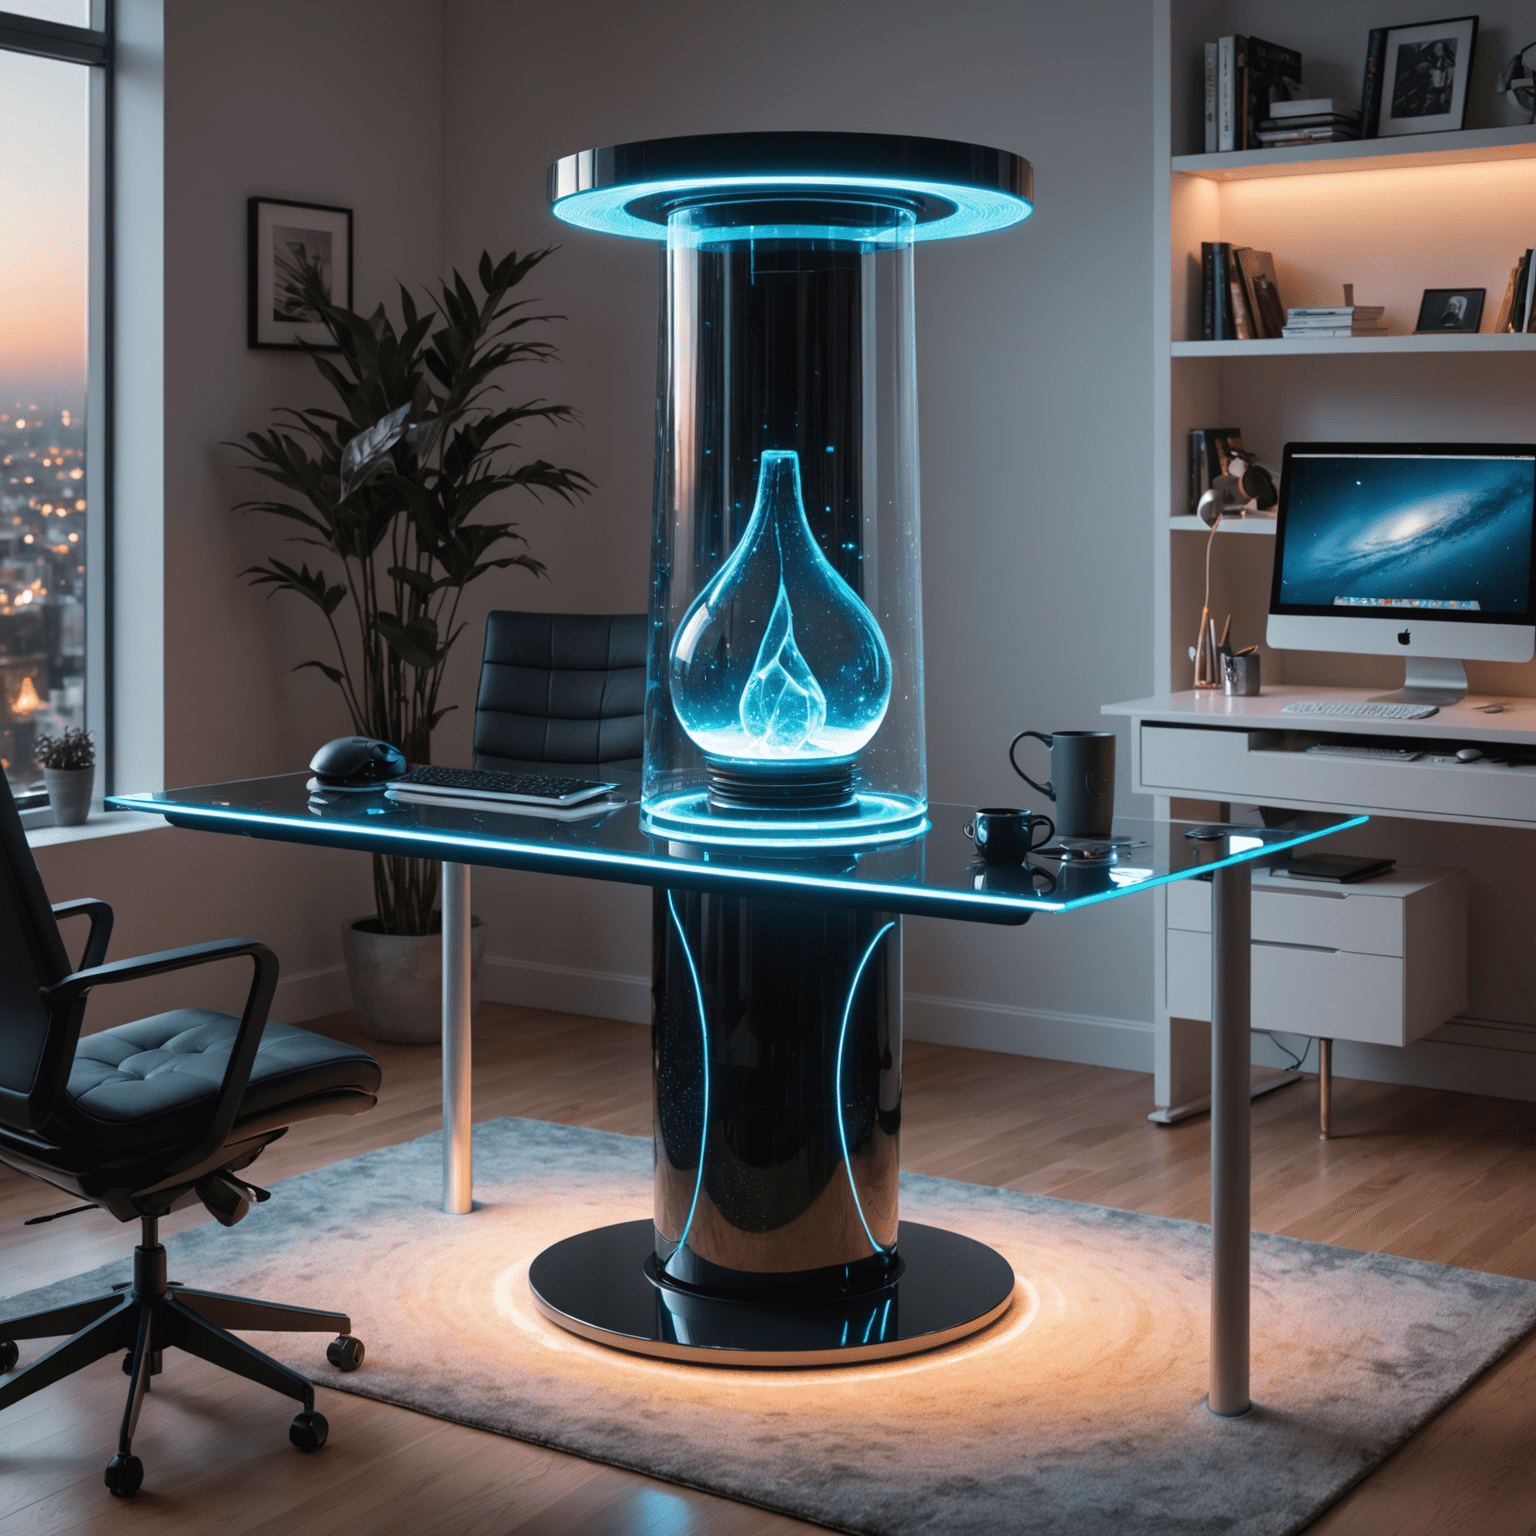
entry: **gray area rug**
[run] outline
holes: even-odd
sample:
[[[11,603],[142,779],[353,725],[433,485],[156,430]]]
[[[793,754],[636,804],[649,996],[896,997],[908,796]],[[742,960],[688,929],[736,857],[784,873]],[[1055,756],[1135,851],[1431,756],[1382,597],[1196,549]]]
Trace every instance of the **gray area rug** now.
[[[191,1285],[348,1310],[369,1351],[363,1369],[346,1377],[327,1366],[318,1336],[252,1336],[320,1383],[724,1495],[863,1536],[1031,1532],[1078,1536],[1278,1536],[1305,1526],[1536,1324],[1536,1283],[1266,1235],[1254,1236],[1254,1413],[1221,1421],[1204,1411],[1209,1230],[1202,1225],[914,1175],[902,1177],[902,1216],[953,1228],[998,1248],[1020,1276],[1014,1306],[984,1334],[922,1357],[855,1368],[760,1372],[678,1365],[621,1354],[563,1333],[536,1313],[525,1284],[529,1262],[548,1243],[591,1226],[649,1215],[651,1141],[510,1117],[475,1127],[476,1211],[456,1218],[440,1212],[440,1139],[434,1135],[294,1177],[234,1230],[208,1225],[170,1239],[171,1275]],[[0,1303],[10,1315],[91,1293],[129,1273],[123,1263]]]

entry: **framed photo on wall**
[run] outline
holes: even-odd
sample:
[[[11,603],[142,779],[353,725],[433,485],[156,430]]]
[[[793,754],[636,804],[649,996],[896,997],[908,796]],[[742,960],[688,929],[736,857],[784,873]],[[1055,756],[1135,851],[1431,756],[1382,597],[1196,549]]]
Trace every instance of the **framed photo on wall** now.
[[[1382,137],[1462,129],[1478,21],[1474,15],[1440,21],[1387,29],[1381,79],[1381,103],[1377,135]]]
[[[317,268],[332,303],[352,307],[352,209],[256,197],[248,198],[248,347],[298,350],[300,340],[329,348],[329,336],[321,323],[306,315],[295,278],[302,267]]]

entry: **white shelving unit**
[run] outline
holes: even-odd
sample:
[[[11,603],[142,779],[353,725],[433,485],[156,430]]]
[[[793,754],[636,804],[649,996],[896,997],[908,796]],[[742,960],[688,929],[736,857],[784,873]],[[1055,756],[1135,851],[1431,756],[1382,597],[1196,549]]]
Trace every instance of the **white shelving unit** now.
[[[1328,339],[1274,338],[1219,341],[1188,340],[1171,343],[1172,359],[1206,358],[1210,359],[1229,358],[1237,359],[1312,356],[1435,354],[1439,355],[1473,353],[1515,355],[1536,352],[1536,334],[1414,334]],[[1488,306],[1495,311],[1499,300],[1489,296]]]
[[[1278,473],[1284,443],[1303,440],[1536,441],[1536,335],[1489,335],[1514,262],[1536,239],[1536,126],[1477,126],[1462,132],[1226,154],[1201,154],[1204,42],[1237,31],[1299,48],[1313,93],[1357,97],[1367,35],[1381,17],[1361,0],[1281,4],[1276,0],[1154,0],[1154,48],[1154,343],[1157,372],[1153,442],[1154,692],[1188,690],[1205,577],[1205,526],[1188,515],[1188,432],[1195,427],[1238,427],[1247,449]],[[1530,927],[1533,903],[1510,870],[1536,856],[1536,832],[1514,831],[1519,853],[1482,831],[1380,818],[1362,833],[1373,851],[1394,853],[1403,863],[1464,864],[1471,869],[1474,991],[1468,1014],[1530,1030],[1530,1049],[1536,1052],[1536,960],[1511,957],[1507,905]],[[1216,239],[1273,252],[1284,304],[1340,303],[1344,283],[1353,283],[1358,302],[1386,306],[1384,338],[1201,341],[1200,243]],[[1259,644],[1265,685],[1384,690],[1400,685],[1402,663],[1396,659],[1272,651],[1263,643],[1274,548],[1272,520],[1227,520],[1211,548],[1211,606],[1220,628],[1229,612],[1235,645]],[[1197,1098],[1204,1043],[1198,1032],[1176,1041],[1166,1009],[1166,904],[1160,902],[1156,927],[1159,1102]],[[1485,287],[1483,335],[1412,335],[1423,289]],[[1468,668],[1474,693],[1536,698],[1536,666],[1473,664]],[[1527,19],[1518,0],[1482,5],[1481,48],[1498,53]],[[1487,55],[1474,70],[1469,118],[1487,124],[1502,116]],[[1214,815],[1211,802],[1161,798],[1158,814]]]

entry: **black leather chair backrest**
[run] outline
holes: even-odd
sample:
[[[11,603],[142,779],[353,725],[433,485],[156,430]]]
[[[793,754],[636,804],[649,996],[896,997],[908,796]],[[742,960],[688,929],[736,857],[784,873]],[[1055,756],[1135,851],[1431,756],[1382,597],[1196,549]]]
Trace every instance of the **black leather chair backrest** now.
[[[605,765],[639,770],[642,756],[646,668],[647,619],[645,614],[595,615],[493,611],[488,617],[473,741],[477,767],[518,769],[526,765]]]
[[[21,1130],[33,1130],[51,1115],[75,1042],[68,1020],[54,1017],[41,998],[40,989],[62,980],[72,968],[8,784],[0,774],[0,1121]]]

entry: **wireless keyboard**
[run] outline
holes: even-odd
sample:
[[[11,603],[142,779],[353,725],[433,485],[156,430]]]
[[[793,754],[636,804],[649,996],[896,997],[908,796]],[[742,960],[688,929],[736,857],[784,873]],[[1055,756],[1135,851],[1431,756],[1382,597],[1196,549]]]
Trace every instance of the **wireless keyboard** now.
[[[1414,720],[1427,718],[1439,712],[1436,705],[1379,702],[1347,703],[1317,700],[1295,700],[1282,705],[1282,713],[1318,716]]]
[[[615,783],[552,775],[452,768],[426,765],[416,767],[389,784],[388,790],[406,790],[417,796],[431,795],[447,798],[465,798],[559,807],[574,806],[607,793],[618,787]]]

